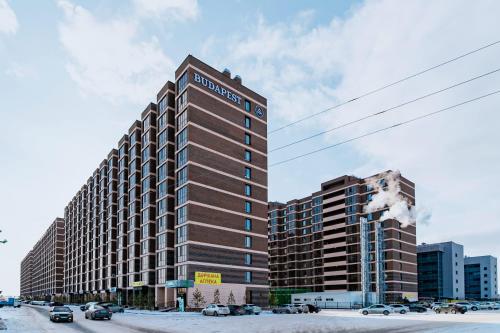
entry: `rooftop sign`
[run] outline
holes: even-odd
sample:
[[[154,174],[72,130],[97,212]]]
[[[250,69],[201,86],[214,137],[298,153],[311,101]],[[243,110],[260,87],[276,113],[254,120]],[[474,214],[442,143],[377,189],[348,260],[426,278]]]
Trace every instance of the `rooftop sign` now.
[[[241,100],[242,100],[241,96],[238,95],[228,89],[217,84],[213,82],[207,78],[195,72],[194,75],[194,82],[198,83],[207,88],[226,98],[231,101],[239,105],[241,105]]]

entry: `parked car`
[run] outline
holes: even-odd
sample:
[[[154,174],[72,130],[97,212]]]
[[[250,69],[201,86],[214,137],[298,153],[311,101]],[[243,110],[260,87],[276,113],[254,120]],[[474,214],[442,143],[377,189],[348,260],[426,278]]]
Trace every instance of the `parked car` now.
[[[394,309],[394,312],[402,314],[404,314],[410,311],[409,307],[405,305],[401,304],[390,304],[389,306]]]
[[[99,304],[97,303],[99,302],[89,302],[85,304],[80,306],[80,310],[83,311],[84,311],[88,310],[90,306],[95,305]]]
[[[97,319],[106,319],[111,320],[112,314],[111,310],[110,310],[98,305],[91,305],[85,312],[85,318],[94,320]]]
[[[299,314],[302,313],[309,313],[309,309],[307,305],[306,304],[298,303],[294,303],[293,306],[297,308]]]
[[[262,311],[261,307],[258,306],[254,304],[245,304],[241,305],[245,310],[247,314],[252,314],[259,315]]]
[[[443,313],[447,314],[450,313],[454,314],[459,313],[463,314],[467,312],[467,307],[456,304],[447,303],[443,303],[443,304],[434,308],[434,311],[438,314]]]
[[[218,304],[209,304],[208,306],[203,309],[201,313],[206,316],[207,315],[217,316],[221,315],[226,316],[230,314],[230,311],[228,307],[224,305]]]
[[[64,306],[64,303],[55,301],[51,302],[49,304],[50,307],[60,306]]]
[[[281,313],[294,314],[298,313],[298,309],[294,306],[291,304],[285,304],[283,305],[282,305],[273,309],[272,312],[276,314]]]
[[[446,303],[440,302],[433,302],[432,304],[431,302],[430,308],[434,310],[435,308],[440,306]]]
[[[308,306],[309,312],[310,313],[319,313],[321,310],[321,308],[315,305],[311,304],[306,304],[307,308]]]
[[[226,306],[228,307],[230,311],[230,315],[235,315],[233,316],[241,315],[245,315],[246,313],[246,311],[242,306],[238,305],[230,305]]]
[[[494,302],[481,302],[480,305],[480,309],[494,310],[498,310],[500,308],[499,305]]]
[[[124,308],[123,307],[113,303],[104,303],[100,304],[97,304],[105,308],[110,310],[114,313],[122,313],[124,312]]]
[[[414,312],[423,313],[427,311],[427,308],[424,306],[420,304],[410,304],[409,306],[409,310],[410,312]]]
[[[392,307],[382,304],[376,304],[360,309],[359,312],[364,315],[373,314],[378,314],[389,315],[389,314],[394,312],[394,310]]]
[[[477,305],[475,305],[469,302],[457,302],[453,304],[455,304],[462,305],[460,306],[465,306],[467,309],[468,310],[476,311],[479,310],[479,306]]]
[[[73,322],[73,312],[69,307],[65,306],[55,306],[50,309],[49,313],[49,317],[50,321],[55,322],[63,322],[61,321]]]

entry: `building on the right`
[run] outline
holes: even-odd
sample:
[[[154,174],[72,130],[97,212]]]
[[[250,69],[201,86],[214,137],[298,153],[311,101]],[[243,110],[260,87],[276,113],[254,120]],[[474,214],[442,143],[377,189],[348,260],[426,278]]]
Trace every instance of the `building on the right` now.
[[[321,184],[321,190],[303,198],[291,200],[285,203],[271,201],[268,208],[269,260],[271,297],[283,303],[285,294],[291,295],[300,292],[324,292],[325,300],[332,299],[327,294],[338,294],[345,298],[347,293],[358,294],[364,290],[381,296],[377,301],[394,302],[417,299],[417,289],[416,225],[412,223],[407,225],[385,215],[390,208],[390,202],[368,212],[366,208],[373,202],[384,198],[376,195],[382,192],[411,209],[415,204],[415,184],[396,172],[388,171],[366,178],[345,175]],[[360,230],[366,225],[366,233]],[[374,181],[381,186],[373,186]]]
[[[420,298],[449,299],[464,299],[464,250],[462,245],[450,241],[441,243],[427,244],[423,243],[417,247],[418,275],[418,292]]]
[[[468,257],[466,256],[464,260],[465,284],[465,297],[468,299],[490,299],[498,297],[497,288],[497,258],[489,255],[484,256]]]

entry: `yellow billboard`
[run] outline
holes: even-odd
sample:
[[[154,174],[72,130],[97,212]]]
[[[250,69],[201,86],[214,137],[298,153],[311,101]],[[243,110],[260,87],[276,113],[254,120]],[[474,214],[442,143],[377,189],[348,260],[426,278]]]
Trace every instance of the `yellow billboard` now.
[[[132,282],[132,287],[141,287],[145,285],[146,284],[142,281],[138,281],[136,282]]]
[[[221,273],[203,272],[195,272],[195,284],[217,285],[221,285]]]

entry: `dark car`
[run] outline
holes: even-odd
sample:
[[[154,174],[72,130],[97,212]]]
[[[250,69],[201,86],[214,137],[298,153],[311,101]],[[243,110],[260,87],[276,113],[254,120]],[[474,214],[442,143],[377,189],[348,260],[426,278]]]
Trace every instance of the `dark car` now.
[[[50,302],[49,305],[51,307],[59,306],[63,306],[65,305],[61,302],[53,301],[55,302]]]
[[[414,312],[423,313],[427,311],[427,308],[425,306],[418,304],[409,304],[408,307],[410,312]]]
[[[235,316],[240,315],[244,315],[246,314],[246,310],[241,306],[237,305],[230,305],[226,306],[228,307],[230,311],[230,315],[234,315]]]
[[[306,304],[306,305],[309,309],[309,313],[319,313],[321,310],[322,309],[317,306],[312,304]]]
[[[112,315],[112,311],[110,310],[97,305],[93,305],[88,308],[89,309],[85,311],[85,318],[94,320],[99,319],[106,319],[111,320]]]
[[[49,317],[51,321],[56,322],[62,322],[64,321],[69,322],[73,322],[73,313],[71,309],[69,307],[65,306],[55,306],[49,310]]]

